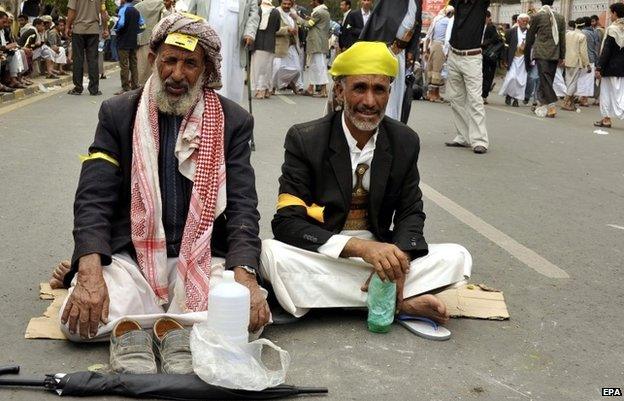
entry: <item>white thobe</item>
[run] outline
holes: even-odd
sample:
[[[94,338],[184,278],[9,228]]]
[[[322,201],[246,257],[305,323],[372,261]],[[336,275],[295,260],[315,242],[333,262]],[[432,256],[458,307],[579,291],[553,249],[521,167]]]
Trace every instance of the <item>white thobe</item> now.
[[[602,77],[600,84],[600,107],[601,115],[604,117],[616,118],[624,120],[624,78],[620,77],[610,77]]]
[[[280,305],[288,312],[297,317],[303,316],[312,308],[353,307],[365,307],[367,294],[361,291],[361,287],[374,269],[361,258],[341,258],[340,254],[351,237],[374,240],[373,234],[368,231],[345,230],[333,236],[315,252],[305,250],[271,239],[263,241],[261,260],[261,273],[265,279],[271,283]],[[407,298],[464,281],[471,275],[472,259],[470,253],[462,246],[455,244],[429,244],[429,254],[412,261],[406,279],[402,297]],[[371,165],[375,150],[377,134],[360,150],[355,139],[351,136],[343,114],[342,125],[350,153],[353,186],[356,182],[355,168],[362,162]],[[362,184],[365,189],[370,188],[370,168],[363,177]]]
[[[222,84],[222,88],[216,92],[223,96],[238,103],[243,101],[245,73],[240,61],[240,49],[241,43],[238,32],[238,23],[239,15],[238,2],[234,2],[225,0],[213,0],[210,8],[210,12],[208,20],[209,25],[217,32],[221,41],[221,53],[222,59],[221,64]]]
[[[406,77],[406,70],[405,50],[403,50],[396,56],[399,62],[398,73],[391,86],[391,91],[386,110],[386,115],[396,120],[400,120],[402,112],[403,100],[405,95],[406,87],[405,79]],[[407,13],[398,29],[396,36],[398,38],[403,38],[406,33],[414,28],[417,9],[417,7],[414,1],[409,1]]]
[[[527,72],[525,66],[524,55],[514,57],[511,65],[506,75],[502,86],[499,95],[504,96],[509,96],[515,99],[524,99],[527,81]],[[518,34],[518,46],[521,46],[525,42],[526,36],[526,31],[522,32],[522,30],[518,28],[517,30]]]

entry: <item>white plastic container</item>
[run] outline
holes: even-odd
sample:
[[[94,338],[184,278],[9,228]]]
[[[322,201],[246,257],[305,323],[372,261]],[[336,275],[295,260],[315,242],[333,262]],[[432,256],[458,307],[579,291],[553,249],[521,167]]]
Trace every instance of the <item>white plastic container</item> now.
[[[235,281],[233,271],[225,271],[223,274],[223,281],[210,290],[208,304],[206,325],[211,329],[223,336],[235,344],[243,345],[248,343],[249,336],[248,329],[250,314],[250,293],[248,288],[240,284]]]

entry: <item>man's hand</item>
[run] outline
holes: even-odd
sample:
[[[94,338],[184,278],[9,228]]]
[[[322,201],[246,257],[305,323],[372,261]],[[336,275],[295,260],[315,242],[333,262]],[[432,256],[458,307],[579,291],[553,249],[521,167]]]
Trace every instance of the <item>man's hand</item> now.
[[[102,274],[102,268],[99,254],[91,254],[80,258],[76,285],[67,302],[61,318],[62,324],[67,324],[71,334],[75,334],[78,328],[80,336],[84,339],[86,339],[96,336],[100,321],[105,324],[108,322],[109,304],[109,299],[108,290]]]
[[[601,80],[601,72],[600,70],[596,70],[595,73],[595,77],[597,80]]]
[[[65,28],[65,36],[69,38],[70,37],[71,37],[70,27],[68,23]]]
[[[250,36],[244,36],[243,39],[243,44],[244,42],[245,46],[250,47],[253,45],[254,41],[254,39]]]
[[[356,238],[351,238],[346,244],[341,256],[346,257],[360,257],[366,262],[373,266],[376,272],[383,281],[388,280],[394,282],[400,279],[409,272],[410,262],[408,255],[397,247],[396,245],[369,240],[364,240]]]
[[[110,33],[108,29],[104,29],[106,30],[103,30],[102,35],[103,39],[107,39],[110,35]]]
[[[559,59],[558,66],[559,67],[564,67],[565,65],[565,60],[563,59]]]
[[[263,327],[268,323],[270,316],[270,310],[267,302],[255,275],[242,268],[234,268],[235,280],[239,283],[247,287],[250,291],[250,314],[249,331],[254,333]]]

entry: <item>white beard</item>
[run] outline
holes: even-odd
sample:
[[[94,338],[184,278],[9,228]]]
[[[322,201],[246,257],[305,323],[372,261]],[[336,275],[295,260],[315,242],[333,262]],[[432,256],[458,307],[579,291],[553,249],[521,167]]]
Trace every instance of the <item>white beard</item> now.
[[[346,119],[347,117],[351,123],[358,129],[362,131],[372,131],[376,130],[383,119],[385,115],[385,109],[380,112],[379,118],[376,122],[372,121],[361,120],[356,116],[354,112],[349,105],[345,103],[344,111]]]
[[[190,87],[188,92],[177,99],[172,99],[165,89],[165,83],[161,78],[155,67],[153,73],[155,89],[155,97],[158,110],[163,113],[181,116],[186,116],[194,105],[196,100],[200,95],[204,86],[205,78],[203,73],[193,87]]]

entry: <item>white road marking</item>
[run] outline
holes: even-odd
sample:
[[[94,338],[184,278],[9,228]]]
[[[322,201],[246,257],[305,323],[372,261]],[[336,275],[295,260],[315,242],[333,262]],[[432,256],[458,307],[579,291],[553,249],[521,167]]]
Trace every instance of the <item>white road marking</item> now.
[[[549,278],[569,278],[568,273],[547,260],[532,250],[528,248],[486,222],[421,181],[420,186],[424,195],[459,220],[490,240],[516,258],[537,272]]]
[[[622,226],[611,224],[607,224],[607,226],[617,229],[624,230],[624,227]]]
[[[277,95],[278,98],[284,102],[291,105],[295,105],[296,103],[288,97],[283,95]]]

